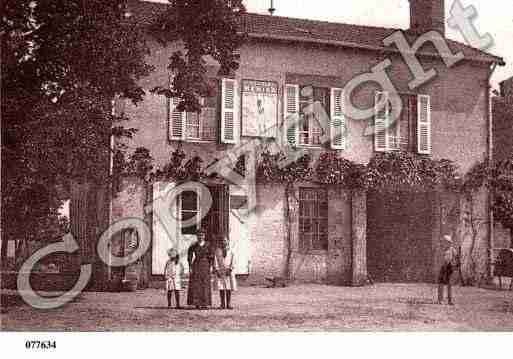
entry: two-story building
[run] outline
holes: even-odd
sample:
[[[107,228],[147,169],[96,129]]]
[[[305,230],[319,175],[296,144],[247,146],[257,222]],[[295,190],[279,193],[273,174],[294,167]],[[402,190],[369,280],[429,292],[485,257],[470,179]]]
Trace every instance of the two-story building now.
[[[116,103],[115,110],[124,112],[131,120],[125,126],[137,128],[138,132],[127,145],[133,149],[141,146],[149,148],[158,168],[167,163],[173,150],[180,146],[189,156],[198,155],[205,165],[223,158],[240,144],[266,133],[269,141],[305,149],[316,159],[327,150],[355,162],[367,164],[375,153],[385,151],[412,151],[438,159],[446,158],[455,162],[462,174],[488,155],[491,147],[489,82],[494,67],[503,60],[455,41],[445,39],[451,53],[462,53],[464,58],[449,68],[444,57],[432,43],[427,42],[414,53],[425,70],[436,69],[436,77],[412,90],[409,85],[414,78],[403,55],[395,45],[385,45],[383,40],[398,31],[405,35],[411,45],[422,34],[433,30],[445,37],[444,0],[411,0],[411,26],[406,30],[298,19],[250,13],[242,15],[241,30],[248,34],[248,40],[240,49],[240,68],[232,77],[219,78],[215,62],[210,63],[209,76],[217,81],[217,95],[204,101],[202,114],[182,113],[175,110],[176,102],[149,92],[155,86],[169,86],[170,76],[167,67],[170,55],[177,47],[163,47],[150,39],[152,51],[147,60],[157,69],[140,83],[147,92],[144,101],[137,106],[122,102]],[[369,275],[376,281],[434,281],[439,262],[439,238],[446,233],[452,234],[464,250],[471,245],[469,255],[477,258],[478,272],[486,274],[491,243],[489,225],[483,225],[473,243],[467,245],[468,236],[461,224],[462,212],[460,203],[428,193],[415,193],[397,200],[379,194],[355,195],[336,187],[309,182],[296,185],[291,212],[291,267],[294,280],[324,282],[343,285],[361,285]],[[246,186],[237,186],[218,177],[203,182],[209,188],[213,203],[205,218],[211,232],[227,236],[237,254],[237,274],[246,276],[250,282],[263,282],[266,277],[283,276],[288,252],[284,186],[256,183],[254,193]],[[194,238],[196,227],[174,228],[169,235],[145,208],[169,183],[148,185],[127,178],[120,194],[109,203],[109,223],[127,216],[143,218],[151,225],[151,247],[143,266],[147,280],[158,280],[163,274],[170,235],[183,241]],[[391,64],[385,71],[402,98],[403,108],[399,120],[385,131],[375,135],[366,131],[374,122],[387,119],[380,110],[365,120],[357,120],[344,113],[344,89],[350,81],[388,59]],[[320,140],[323,130],[314,119],[285,131],[284,120],[291,114],[301,115],[313,100],[323,106],[331,119],[337,118],[347,129],[344,141],[334,140],[327,144]],[[367,82],[355,90],[351,100],[357,108],[371,109],[387,92],[376,83]],[[190,218],[198,215],[201,199],[195,192],[187,191],[181,194],[171,209],[177,218]],[[167,5],[147,2],[130,2],[130,11],[139,24],[149,23],[165,10]],[[486,223],[489,211],[488,195],[483,192],[475,205],[477,214]],[[247,209],[250,195],[256,198],[257,210]],[[114,270],[105,270],[105,279],[112,279]],[[246,167],[255,162],[247,158]]]

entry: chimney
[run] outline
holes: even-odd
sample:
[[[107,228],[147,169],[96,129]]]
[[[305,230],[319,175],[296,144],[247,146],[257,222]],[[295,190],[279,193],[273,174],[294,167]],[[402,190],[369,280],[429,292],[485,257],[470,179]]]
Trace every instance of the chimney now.
[[[410,4],[410,30],[420,35],[421,34],[434,30],[438,32],[443,36],[445,36],[445,15],[444,0],[409,0]]]

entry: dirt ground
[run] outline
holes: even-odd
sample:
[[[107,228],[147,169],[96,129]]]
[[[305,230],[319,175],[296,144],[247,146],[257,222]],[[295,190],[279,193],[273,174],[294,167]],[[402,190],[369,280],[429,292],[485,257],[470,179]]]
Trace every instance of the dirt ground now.
[[[1,316],[1,331],[8,331],[513,331],[513,291],[454,287],[456,306],[435,305],[436,287],[428,284],[379,284],[360,288],[338,287],[319,285],[298,285],[286,288],[276,288],[248,287],[240,288],[234,297],[235,310],[170,310],[165,307],[165,299],[163,290],[150,289],[133,293],[107,293],[85,292],[75,301],[61,308],[43,311],[34,309],[26,305],[11,306]],[[218,305],[217,293],[213,293],[214,305]]]

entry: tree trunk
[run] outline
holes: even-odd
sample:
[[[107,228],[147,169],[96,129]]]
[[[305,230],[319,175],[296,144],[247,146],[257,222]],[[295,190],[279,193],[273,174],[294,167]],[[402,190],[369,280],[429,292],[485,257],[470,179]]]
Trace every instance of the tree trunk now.
[[[513,227],[511,228],[510,229],[510,248],[512,248],[513,250]]]

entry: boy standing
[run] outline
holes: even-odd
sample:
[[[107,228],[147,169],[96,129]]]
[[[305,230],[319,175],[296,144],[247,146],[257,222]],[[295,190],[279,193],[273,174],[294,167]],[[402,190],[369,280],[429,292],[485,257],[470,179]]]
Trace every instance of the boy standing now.
[[[458,254],[456,250],[453,245],[452,238],[448,235],[444,235],[442,242],[442,249],[444,253],[443,258],[443,263],[440,272],[438,280],[438,304],[442,304],[444,291],[444,285],[448,285],[447,286],[448,305],[454,305],[452,298],[451,277],[453,271],[458,265]]]

